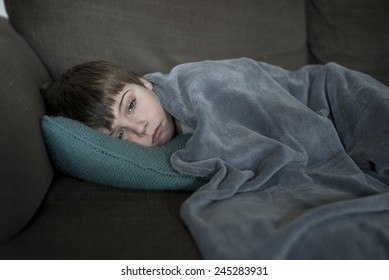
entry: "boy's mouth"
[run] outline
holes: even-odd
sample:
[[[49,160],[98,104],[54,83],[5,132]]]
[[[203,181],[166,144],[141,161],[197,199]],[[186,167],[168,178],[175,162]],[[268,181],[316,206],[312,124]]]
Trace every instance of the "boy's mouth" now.
[[[153,144],[157,143],[161,135],[162,129],[162,123],[161,123],[155,128],[154,133],[152,139],[152,144]]]

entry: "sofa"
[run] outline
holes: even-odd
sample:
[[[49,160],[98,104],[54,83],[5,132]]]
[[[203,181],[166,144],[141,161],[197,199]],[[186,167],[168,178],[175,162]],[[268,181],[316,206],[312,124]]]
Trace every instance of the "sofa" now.
[[[308,64],[323,64],[331,61],[368,74],[389,86],[389,2],[385,0],[201,0],[172,0],[168,1],[148,0],[73,0],[63,1],[41,0],[4,0],[9,19],[0,18],[0,72],[1,116],[0,259],[202,259],[201,254],[180,216],[180,206],[193,193],[181,191],[160,191],[142,190],[142,186],[117,187],[92,183],[73,178],[56,170],[45,145],[41,131],[41,120],[46,111],[39,89],[42,84],[57,78],[68,68],[81,62],[104,59],[123,65],[142,75],[152,72],[167,73],[176,64],[203,60],[248,57],[293,70]]]

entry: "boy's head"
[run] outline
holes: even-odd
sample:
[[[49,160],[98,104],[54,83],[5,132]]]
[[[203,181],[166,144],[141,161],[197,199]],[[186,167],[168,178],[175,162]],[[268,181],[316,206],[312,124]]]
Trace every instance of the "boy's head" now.
[[[141,78],[134,73],[122,67],[106,61],[94,61],[77,65],[65,72],[59,80],[43,85],[40,92],[44,98],[48,113],[51,115],[68,117],[80,121],[89,126],[104,133],[145,146],[156,146],[164,144],[170,140],[174,133],[175,127],[173,119],[163,108],[158,98],[152,90],[153,87],[151,83]]]
[[[105,128],[110,129],[114,116],[112,115],[111,108],[114,103],[114,98],[126,84],[134,84],[143,85],[136,74],[110,62],[104,61],[93,61],[77,65],[71,68],[62,75],[59,80],[43,85],[40,91],[44,98],[48,113],[52,115],[68,117],[82,122],[95,129]]]

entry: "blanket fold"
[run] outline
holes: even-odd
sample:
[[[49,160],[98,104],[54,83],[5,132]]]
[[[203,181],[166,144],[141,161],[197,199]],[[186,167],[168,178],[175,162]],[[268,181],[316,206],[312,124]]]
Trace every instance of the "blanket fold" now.
[[[368,76],[332,63],[322,66],[317,65],[307,66],[295,71],[290,71],[264,63],[243,58],[220,61],[207,61],[178,65],[168,74],[155,73],[144,76],[151,82],[165,109],[176,118],[195,131],[185,148],[174,153],[171,159],[172,165],[178,172],[209,178],[209,182],[193,194],[183,205],[181,211],[182,217],[190,230],[204,258],[217,259],[356,258],[389,258],[389,238],[389,224],[385,218],[389,212],[389,126],[389,89]]]

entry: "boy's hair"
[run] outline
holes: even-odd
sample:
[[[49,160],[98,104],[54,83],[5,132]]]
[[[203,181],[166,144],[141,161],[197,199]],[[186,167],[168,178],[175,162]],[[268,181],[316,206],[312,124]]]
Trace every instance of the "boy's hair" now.
[[[100,128],[105,128],[110,130],[112,127],[113,116],[112,107],[114,103],[114,98],[123,88],[127,83],[145,86],[140,80],[138,75],[122,67],[107,61],[93,61],[74,66],[63,74],[59,80],[45,84],[41,87],[40,91],[45,101],[47,112],[51,115],[68,117],[82,122],[95,129]]]

